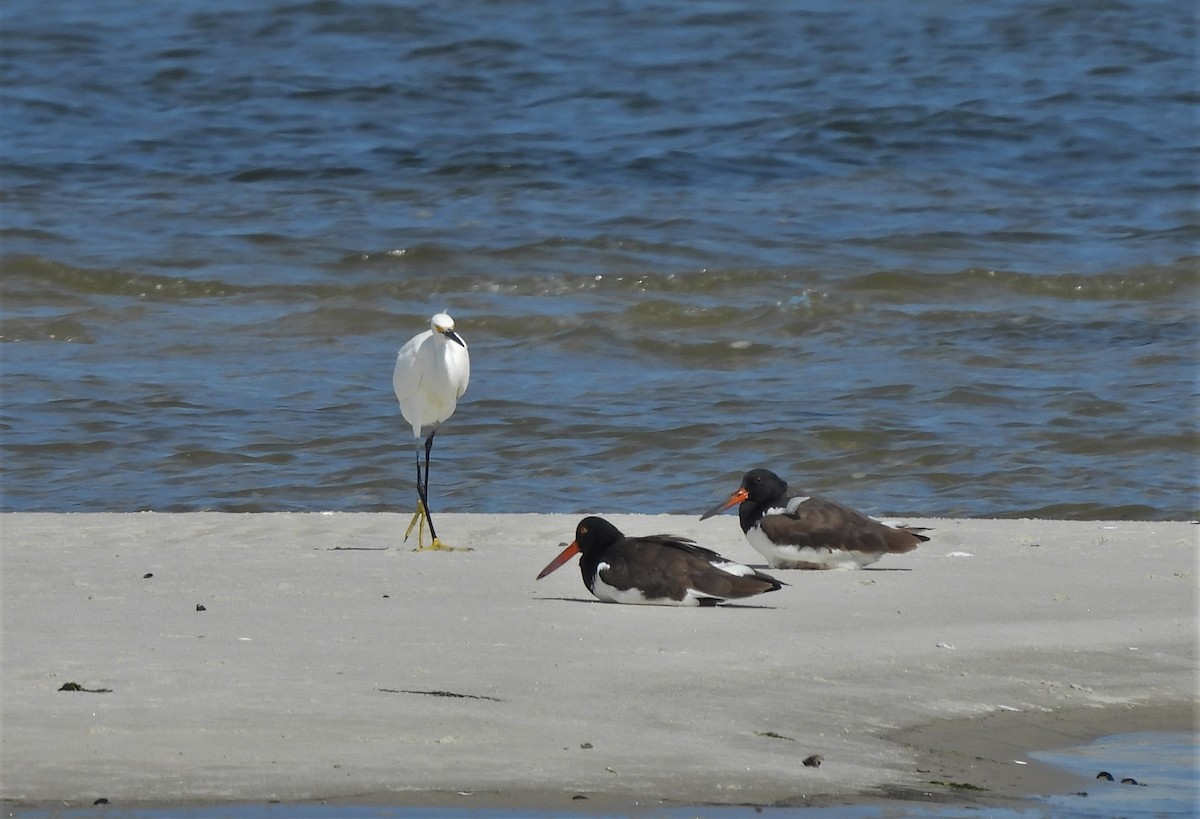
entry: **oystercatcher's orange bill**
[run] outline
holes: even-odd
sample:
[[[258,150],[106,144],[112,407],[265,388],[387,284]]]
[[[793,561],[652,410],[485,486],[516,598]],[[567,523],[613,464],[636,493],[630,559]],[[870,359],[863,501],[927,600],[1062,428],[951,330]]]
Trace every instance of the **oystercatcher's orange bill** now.
[[[570,559],[580,552],[577,542],[573,542],[568,546],[538,574],[536,579],[540,580],[560,567]]]
[[[734,492],[727,500],[718,504],[703,514],[699,520],[703,520],[716,515],[728,508],[748,499],[748,491],[743,487]]]

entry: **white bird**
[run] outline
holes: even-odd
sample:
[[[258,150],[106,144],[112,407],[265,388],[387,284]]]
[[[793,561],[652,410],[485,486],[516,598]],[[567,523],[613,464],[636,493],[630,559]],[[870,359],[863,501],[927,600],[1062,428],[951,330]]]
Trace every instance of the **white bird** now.
[[[405,533],[405,541],[419,522],[418,550],[452,550],[437,538],[428,504],[429,464],[434,435],[441,424],[454,413],[458,399],[465,393],[469,382],[470,364],[466,343],[455,331],[455,321],[445,312],[432,316],[430,330],[417,334],[398,351],[393,377],[393,386],[403,416],[412,428],[416,446],[418,507]],[[423,543],[424,522],[428,521],[432,542],[427,548]],[[421,466],[421,437],[424,438],[424,473]]]

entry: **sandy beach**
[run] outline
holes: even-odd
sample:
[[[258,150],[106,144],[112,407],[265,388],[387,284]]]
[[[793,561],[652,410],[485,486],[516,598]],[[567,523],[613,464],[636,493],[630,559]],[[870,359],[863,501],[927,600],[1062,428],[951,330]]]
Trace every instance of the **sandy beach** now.
[[[932,529],[930,543],[859,572],[772,572],[790,585],[742,604],[694,609],[603,604],[586,592],[574,563],[539,582],[533,578],[571,536],[579,515],[438,515],[439,535],[470,552],[416,553],[400,541],[408,516],[381,514],[20,514],[0,515],[2,591],[2,797],[8,806],[90,804],[99,797],[119,805],[268,800],[586,808],[666,804],[829,804],[890,796],[966,803],[1069,788],[1065,776],[1026,758],[1029,751],[1065,747],[1113,732],[1197,728],[1197,526],[1190,523],[906,519]],[[743,540],[735,518],[607,515],[628,534],[675,533],[758,567],[766,564]]]

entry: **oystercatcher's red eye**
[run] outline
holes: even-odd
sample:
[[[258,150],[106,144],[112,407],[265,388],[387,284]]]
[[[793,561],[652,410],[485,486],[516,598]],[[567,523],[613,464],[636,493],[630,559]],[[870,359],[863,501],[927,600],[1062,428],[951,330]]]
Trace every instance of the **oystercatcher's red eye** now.
[[[589,529],[585,526],[581,526],[579,529],[579,534],[584,535],[582,534],[587,534],[588,530]]]

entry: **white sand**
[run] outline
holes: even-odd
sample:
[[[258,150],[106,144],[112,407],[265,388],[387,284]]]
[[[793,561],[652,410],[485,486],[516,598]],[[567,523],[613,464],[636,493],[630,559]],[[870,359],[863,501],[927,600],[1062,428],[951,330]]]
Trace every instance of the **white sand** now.
[[[146,514],[9,514],[0,516],[2,591],[2,797],[15,802],[296,799],[437,791],[615,794],[634,799],[765,803],[811,794],[852,794],[879,787],[921,787],[913,749],[890,743],[883,735],[933,720],[1016,710],[1033,714],[1089,706],[1195,703],[1197,696],[1197,526],[1187,523],[907,520],[934,528],[931,543],[860,572],[774,572],[791,586],[733,607],[690,609],[602,604],[590,597],[573,563],[540,582],[533,578],[572,535],[578,515],[438,515],[440,535],[472,553],[413,553],[399,541],[407,516],[376,514]],[[613,515],[627,534],[678,533],[755,566],[765,563],[744,541],[734,519]],[[68,681],[109,693],[58,691]],[[799,763],[814,752],[826,759],[818,769]]]

